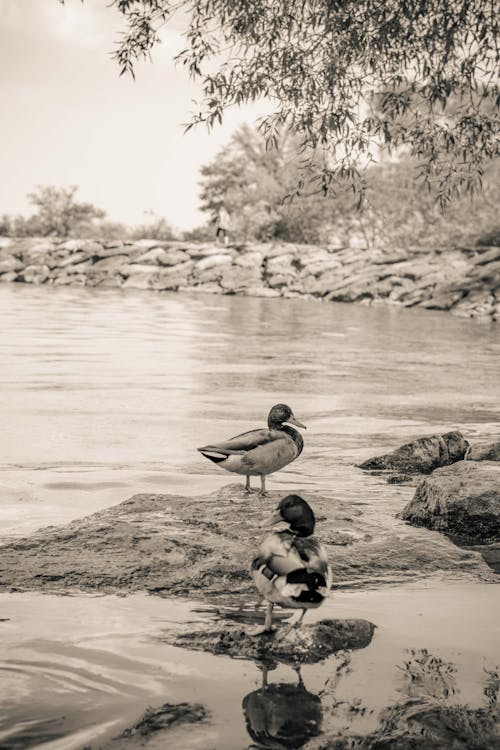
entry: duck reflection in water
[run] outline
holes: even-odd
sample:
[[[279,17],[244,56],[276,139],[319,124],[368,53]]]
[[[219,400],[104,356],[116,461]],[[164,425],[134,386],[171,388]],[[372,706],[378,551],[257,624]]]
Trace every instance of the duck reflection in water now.
[[[311,693],[305,687],[298,668],[295,670],[298,677],[298,684],[284,683],[268,684],[267,678],[268,672],[276,665],[259,665],[262,671],[262,687],[250,693],[244,698],[242,704],[245,717],[247,730],[254,743],[251,748],[268,748],[274,750],[297,750],[305,745],[307,741],[320,733],[322,718],[322,709],[319,696]]]

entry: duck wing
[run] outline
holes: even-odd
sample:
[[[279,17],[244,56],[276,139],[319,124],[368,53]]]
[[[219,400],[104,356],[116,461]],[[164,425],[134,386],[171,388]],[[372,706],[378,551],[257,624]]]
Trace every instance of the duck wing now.
[[[282,437],[279,430],[255,429],[241,434],[219,443],[213,443],[198,449],[199,452],[210,451],[214,451],[225,455],[240,454],[245,453],[258,447],[264,445]]]

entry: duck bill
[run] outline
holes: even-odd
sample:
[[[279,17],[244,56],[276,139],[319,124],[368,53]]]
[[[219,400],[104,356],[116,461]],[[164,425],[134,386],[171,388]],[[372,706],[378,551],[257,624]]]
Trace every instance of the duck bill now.
[[[305,425],[301,422],[295,418],[296,417],[292,415],[287,421],[287,422],[296,426],[303,429],[307,429]]]
[[[266,518],[259,524],[259,528],[267,528],[276,525],[280,523],[286,523],[283,518],[279,510],[276,510],[275,512]]]

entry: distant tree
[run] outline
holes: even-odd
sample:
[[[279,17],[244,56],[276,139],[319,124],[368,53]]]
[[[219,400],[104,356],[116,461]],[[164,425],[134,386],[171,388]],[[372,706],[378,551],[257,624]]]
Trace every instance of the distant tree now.
[[[309,152],[303,175],[319,191],[333,195],[341,183],[351,184],[362,200],[366,182],[361,171],[382,147],[394,150],[405,148],[419,165],[419,176],[436,193],[442,206],[461,191],[473,191],[480,183],[486,163],[499,154],[499,17],[497,0],[254,0],[250,3],[225,0],[111,0],[128,24],[115,53],[122,73],[133,73],[135,61],[147,56],[160,39],[159,30],[175,12],[185,13],[187,46],[177,58],[202,85],[202,100],[188,127],[202,121],[210,127],[221,121],[226,108],[266,97],[275,107],[260,125],[269,143],[276,145],[279,134],[287,131],[297,135]]]
[[[84,230],[88,230],[92,225],[95,219],[101,219],[105,217],[105,212],[89,203],[77,202],[74,197],[78,189],[76,185],[65,188],[61,188],[50,186],[38,186],[34,191],[28,195],[29,201],[38,208],[37,213],[27,219],[26,232],[32,235],[67,237],[71,234],[76,235]]]
[[[350,244],[355,241],[366,247],[396,248],[448,246],[462,243],[473,244],[481,238],[495,237],[499,230],[498,209],[500,202],[500,162],[492,163],[484,176],[484,190],[473,197],[461,196],[443,214],[431,193],[420,188],[415,178],[417,167],[416,162],[408,157],[371,166],[368,173],[368,186],[363,207],[358,211],[357,198],[352,191],[340,190],[336,198],[315,194],[294,196],[293,200],[284,200],[287,191],[293,192],[300,170],[300,146],[293,137],[281,138],[271,153],[266,152],[265,136],[245,125],[238,129],[212,162],[202,167],[202,208],[213,216],[222,204],[230,213],[234,240],[260,240],[278,239],[295,242]]]
[[[168,241],[176,239],[176,235],[173,229],[164,217],[159,217],[152,212],[150,212],[151,220],[150,222],[134,226],[129,229],[129,234],[130,238],[135,240],[144,239],[153,239],[165,241]]]

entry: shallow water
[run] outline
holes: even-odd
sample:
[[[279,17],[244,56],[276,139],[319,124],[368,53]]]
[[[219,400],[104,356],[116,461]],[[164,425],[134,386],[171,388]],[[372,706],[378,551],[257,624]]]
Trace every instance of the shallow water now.
[[[286,401],[307,425],[306,447],[300,459],[268,481],[270,488],[316,487],[354,498],[367,489],[354,463],[421,434],[460,427],[468,436],[500,436],[498,417],[500,336],[496,325],[458,319],[440,313],[304,301],[74,289],[40,288],[20,284],[0,286],[0,382],[3,422],[0,438],[0,534],[23,534],[43,525],[60,523],[113,504],[137,492],[178,492],[194,495],[227,482],[228,475],[196,454],[195,447],[262,424],[272,403]],[[369,485],[370,502],[383,502],[388,488],[375,480]]]
[[[500,437],[498,418],[500,338],[496,324],[484,325],[439,313],[291,300],[39,288],[21,285],[0,285],[0,378],[4,427],[0,435],[0,535],[20,535],[44,525],[61,523],[118,502],[138,492],[175,492],[193,496],[224,485],[232,478],[196,454],[195,447],[262,424],[272,403],[286,401],[308,426],[302,457],[267,482],[271,489],[317,489],[361,506],[368,521],[404,533],[409,542],[430,532],[405,526],[394,516],[414,491],[411,487],[387,485],[383,479],[362,474],[353,464],[422,434],[459,428],[469,437]],[[217,616],[187,602],[160,601],[143,597],[56,597],[25,594],[0,596],[1,667],[5,698],[0,710],[0,750],[41,747],[51,750],[79,749],[97,737],[112,737],[139,718],[146,706],[185,700],[204,702],[212,713],[209,725],[173,730],[168,747],[241,750],[251,743],[242,707],[244,696],[258,690],[263,676],[254,663],[177,650],[158,641],[162,630]],[[406,649],[425,649],[456,665],[454,695],[476,707],[484,700],[485,668],[493,669],[498,663],[498,585],[453,583],[391,587],[389,577],[381,590],[339,592],[328,606],[310,617],[363,617],[378,624],[375,639],[368,648],[352,655],[348,669],[337,658],[301,670],[306,691],[320,697],[323,733],[374,731],[383,708],[403,701],[406,689],[401,666],[412,659]],[[297,675],[282,664],[268,676],[269,683],[297,686]],[[293,687],[275,689],[276,700],[298,702]]]
[[[341,592],[319,612],[308,613],[310,621],[324,617],[362,617],[378,624],[372,643],[364,650],[332,657],[319,665],[306,665],[299,670],[304,685],[299,687],[297,674],[288,666],[279,664],[266,676],[270,688],[262,694],[263,664],[177,649],[161,642],[162,632],[200,625],[217,616],[208,606],[194,607],[189,602],[159,600],[152,597],[60,597],[35,595],[0,595],[3,616],[11,619],[1,623],[0,672],[9,689],[5,694],[0,721],[0,749],[42,747],[46,750],[73,750],[118,735],[137,720],[146,707],[185,701],[203,703],[211,714],[206,724],[175,728],[147,747],[210,748],[221,750],[243,750],[251,745],[251,732],[259,728],[247,696],[260,692],[270,716],[260,728],[269,739],[277,733],[285,712],[294,712],[299,723],[307,719],[311,701],[319,712],[317,728],[323,738],[341,733],[354,736],[374,731],[381,724],[381,712],[389,706],[404,708],[409,698],[414,712],[416,706],[466,704],[475,709],[485,705],[486,671],[498,666],[499,625],[493,587],[485,584],[430,586],[417,585],[366,592]],[[453,666],[454,670],[448,677],[441,669],[421,670],[422,649]],[[286,748],[287,743],[257,746]],[[303,746],[296,734],[294,748]],[[414,662],[405,672],[404,664]]]

